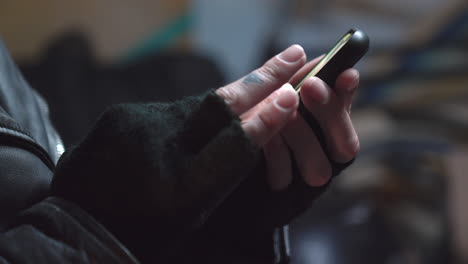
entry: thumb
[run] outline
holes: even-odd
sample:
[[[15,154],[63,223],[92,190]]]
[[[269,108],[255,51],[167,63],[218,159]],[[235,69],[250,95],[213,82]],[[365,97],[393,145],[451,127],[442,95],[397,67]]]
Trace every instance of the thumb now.
[[[271,94],[277,98],[272,98],[268,104],[263,105],[255,115],[242,124],[242,128],[254,143],[261,147],[267,143],[273,136],[279,132],[294,115],[298,106],[299,102],[298,94],[288,82],[280,88],[278,92]]]

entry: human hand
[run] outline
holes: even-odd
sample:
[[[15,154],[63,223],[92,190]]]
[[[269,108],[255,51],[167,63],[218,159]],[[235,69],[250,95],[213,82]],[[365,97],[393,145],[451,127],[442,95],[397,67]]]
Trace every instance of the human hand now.
[[[217,94],[224,99],[233,112],[240,117],[244,131],[252,140],[256,144],[262,148],[265,156],[268,181],[274,190],[280,190],[286,188],[292,180],[292,154],[297,164],[298,169],[305,182],[311,186],[321,186],[328,182],[333,172],[328,158],[325,152],[329,153],[331,159],[336,162],[343,163],[353,159],[359,148],[359,141],[350,118],[351,101],[359,82],[359,73],[354,69],[349,69],[339,75],[333,89],[316,77],[309,78],[302,86],[300,96],[305,106],[317,120],[324,132],[327,149],[322,148],[315,134],[297,111],[299,100],[298,95],[289,83],[297,83],[321,58],[317,58],[306,64],[306,56],[302,48],[298,45],[293,45],[267,62],[261,67],[255,70],[247,76],[217,90]]]

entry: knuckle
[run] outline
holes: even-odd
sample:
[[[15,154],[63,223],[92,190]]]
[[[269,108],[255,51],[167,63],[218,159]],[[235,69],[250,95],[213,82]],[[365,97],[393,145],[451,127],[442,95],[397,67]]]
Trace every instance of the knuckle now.
[[[262,127],[266,130],[264,131],[271,131],[276,129],[277,123],[275,119],[272,115],[266,112],[260,112],[258,116],[259,119]]]
[[[284,75],[283,71],[279,66],[274,63],[270,61],[266,63],[263,66],[257,70],[266,80],[272,82],[284,79]]]
[[[219,89],[216,91],[217,95],[224,99],[225,103],[232,109],[230,110],[236,111],[236,110],[241,108],[242,104],[239,96],[232,88],[228,87],[223,87]]]
[[[278,89],[276,90],[265,99],[263,100],[262,104],[265,105],[271,104],[280,94],[280,89]]]

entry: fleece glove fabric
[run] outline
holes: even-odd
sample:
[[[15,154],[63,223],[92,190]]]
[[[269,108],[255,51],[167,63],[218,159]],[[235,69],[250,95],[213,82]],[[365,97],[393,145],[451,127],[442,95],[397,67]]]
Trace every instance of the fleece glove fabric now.
[[[306,185],[294,167],[295,177],[290,187],[280,192],[272,192],[266,183],[263,159],[259,148],[253,145],[240,126],[240,120],[229,109],[222,99],[211,91],[203,95],[170,103],[126,104],[114,106],[104,112],[94,127],[81,143],[64,154],[58,164],[52,184],[52,194],[75,203],[88,212],[107,228],[144,263],[171,263],[182,249],[188,261],[194,256],[208,260],[222,254],[261,255],[260,258],[271,259],[271,232],[273,228],[286,224],[310,206],[311,202],[328,186],[313,188]]]

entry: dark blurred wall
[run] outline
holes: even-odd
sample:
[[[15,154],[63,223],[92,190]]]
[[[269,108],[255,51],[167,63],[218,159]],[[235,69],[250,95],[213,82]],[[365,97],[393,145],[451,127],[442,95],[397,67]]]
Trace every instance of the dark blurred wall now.
[[[29,83],[45,97],[48,102],[52,119],[62,137],[66,146],[77,143],[86,133],[104,109],[111,104],[137,102],[164,102],[177,100],[184,96],[195,95],[220,86],[224,83],[224,79],[218,67],[210,59],[188,52],[166,53],[149,56],[139,60],[123,64],[108,65],[99,63],[94,54],[87,38],[78,32],[70,32],[51,42],[48,48],[43,51],[43,59],[35,63],[20,63],[20,67]]]
[[[154,32],[160,30],[187,10],[190,0],[85,0],[75,1],[43,0],[39,1],[31,0],[0,1],[0,33],[14,57],[29,60],[39,59],[41,53],[51,39],[73,28],[77,28],[88,34],[91,46],[96,52],[96,57],[101,61],[111,62],[119,58],[134,46]]]

